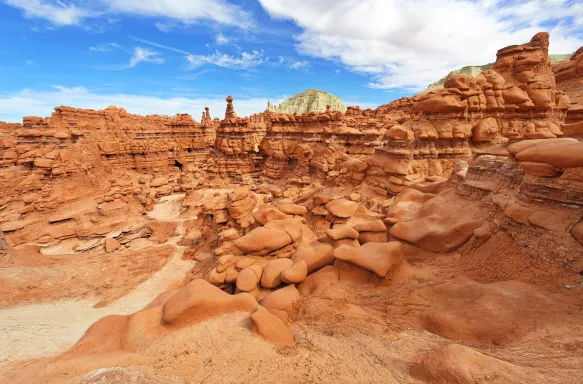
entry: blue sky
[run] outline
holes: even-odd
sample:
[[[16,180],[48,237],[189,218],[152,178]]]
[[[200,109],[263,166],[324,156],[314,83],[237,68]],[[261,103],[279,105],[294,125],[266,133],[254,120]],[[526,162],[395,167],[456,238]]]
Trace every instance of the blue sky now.
[[[234,97],[236,109],[241,116],[264,110],[268,99],[275,103],[310,88],[322,89],[338,96],[347,104],[373,107],[423,90],[428,84],[460,66],[494,62],[496,50],[508,45],[526,42],[539,30],[551,31],[551,53],[571,53],[583,44],[583,4],[579,1],[543,0],[532,1],[388,0],[103,0],[0,0],[0,121],[20,121],[24,115],[50,115],[53,107],[59,105],[89,108],[104,108],[110,105],[122,106],[134,113],[189,113],[198,118],[204,106],[209,104],[213,116],[223,117],[224,99],[229,93]]]

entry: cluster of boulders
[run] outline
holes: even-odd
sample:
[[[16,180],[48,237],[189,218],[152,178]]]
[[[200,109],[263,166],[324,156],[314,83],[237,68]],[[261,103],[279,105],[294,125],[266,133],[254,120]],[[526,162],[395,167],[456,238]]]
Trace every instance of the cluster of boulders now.
[[[288,325],[296,304],[301,298],[302,284],[313,274],[328,266],[335,265],[339,268],[348,266],[381,278],[386,277],[390,271],[404,263],[400,242],[389,241],[388,229],[383,221],[384,215],[371,212],[364,206],[350,199],[317,193],[299,204],[285,198],[266,204],[273,196],[268,194],[261,198],[248,188],[240,188],[232,192],[209,197],[204,204],[207,216],[212,216],[218,226],[218,243],[214,252],[215,258],[214,265],[204,277],[210,283],[232,293],[248,293],[270,312]]]

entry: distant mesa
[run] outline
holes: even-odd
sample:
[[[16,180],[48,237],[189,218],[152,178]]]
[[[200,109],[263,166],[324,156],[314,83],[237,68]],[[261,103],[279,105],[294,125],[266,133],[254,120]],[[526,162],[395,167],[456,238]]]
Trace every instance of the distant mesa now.
[[[272,105],[269,100],[266,112],[274,112],[294,114],[294,113],[301,114],[312,112],[324,112],[327,110],[326,106],[330,104],[330,110],[337,111],[346,112],[346,108],[342,101],[337,97],[324,91],[312,89],[310,89],[288,99],[276,106]]]
[[[485,65],[471,66],[466,66],[452,71],[447,75],[439,80],[435,82],[430,84],[427,89],[429,91],[443,88],[444,84],[447,79],[459,74],[464,74],[476,77],[483,72],[488,70],[492,68],[493,62]],[[569,60],[572,54],[558,54],[554,55],[548,55],[551,60],[551,64],[555,64],[562,61]]]

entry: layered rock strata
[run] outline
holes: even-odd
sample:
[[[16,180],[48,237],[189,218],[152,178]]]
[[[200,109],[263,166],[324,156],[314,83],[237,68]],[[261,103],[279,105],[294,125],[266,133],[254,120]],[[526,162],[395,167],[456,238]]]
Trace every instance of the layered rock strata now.
[[[581,47],[567,60],[554,65],[553,68],[557,83],[557,87],[565,92],[569,96],[570,102],[568,111],[565,122],[562,126],[563,131],[566,136],[579,137],[583,137],[583,47]]]
[[[574,103],[570,103],[568,94],[557,88],[548,55],[548,33],[539,33],[528,43],[501,49],[492,68],[475,77],[463,74],[448,78],[443,89],[427,91],[412,98],[403,98],[373,110],[349,106],[346,112],[336,111],[328,104],[325,111],[300,114],[268,112],[241,118],[237,116],[232,97],[228,97],[224,120],[212,119],[207,108],[199,124],[188,115],[172,117],[131,115],[124,110],[112,107],[99,111],[58,107],[49,119],[26,117],[22,125],[1,125],[0,141],[3,167],[17,165],[10,173],[33,174],[38,178],[52,178],[101,170],[132,169],[145,172],[164,169],[188,169],[194,178],[188,184],[212,180],[251,184],[280,180],[308,184],[313,178],[332,185],[365,183],[381,194],[395,194],[412,184],[450,175],[457,160],[471,161],[474,156],[482,154],[505,154],[504,144],[524,139],[546,139],[564,136],[561,126],[569,109],[568,122],[562,126],[569,132],[577,132],[578,94],[572,90]],[[581,54],[579,50],[570,61],[554,67],[559,79],[579,79],[578,71]]]
[[[268,101],[266,112],[273,112],[291,114],[305,114],[311,112],[324,112],[326,109],[326,105],[331,105],[331,110],[345,112],[346,108],[340,99],[326,92],[313,89],[307,91],[294,96],[284,101],[280,104],[276,106],[273,105]]]

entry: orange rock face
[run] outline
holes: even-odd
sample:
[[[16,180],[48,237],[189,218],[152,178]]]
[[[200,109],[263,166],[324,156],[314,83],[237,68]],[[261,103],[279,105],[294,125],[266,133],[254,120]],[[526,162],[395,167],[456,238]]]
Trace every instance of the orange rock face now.
[[[444,88],[397,100],[373,110],[350,106],[345,113],[328,110],[299,115],[268,112],[239,118],[233,96],[226,97],[225,119],[212,118],[206,107],[199,124],[188,115],[140,117],[114,107],[99,111],[58,107],[50,118],[25,117],[22,124],[0,124],[0,322],[2,329],[0,383],[59,382],[345,382],[462,383],[495,381],[548,383],[583,382],[581,287],[583,266],[583,149],[578,130],[581,83],[581,49],[569,60],[551,67],[548,56],[549,35],[540,32],[527,43],[499,49],[494,66],[475,78],[462,74],[447,79]]]
[[[581,47],[571,56],[570,60],[564,61],[553,65],[553,69],[557,83],[557,87],[563,91],[569,96],[570,102],[568,111],[565,122],[561,127],[566,136],[579,137],[583,137],[583,47]]]

